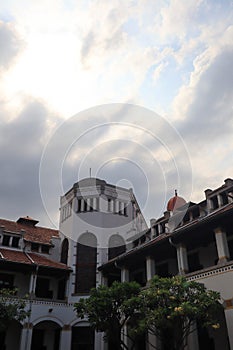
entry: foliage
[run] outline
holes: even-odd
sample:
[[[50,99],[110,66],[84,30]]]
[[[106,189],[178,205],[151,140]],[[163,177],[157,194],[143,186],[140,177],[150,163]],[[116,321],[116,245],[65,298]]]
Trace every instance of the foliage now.
[[[178,276],[170,278],[161,278],[155,275],[147,287],[141,290],[139,285],[135,282],[123,282],[125,283],[114,282],[111,287],[101,286],[96,289],[92,289],[89,298],[80,300],[75,306],[78,316],[82,318],[87,318],[93,328],[98,331],[105,332],[106,338],[111,345],[111,349],[129,349],[122,340],[122,332],[126,323],[128,328],[127,336],[131,339],[131,349],[132,349],[138,336],[149,331],[161,339],[164,349],[175,350],[183,350],[186,344],[187,337],[195,328],[197,324],[203,327],[211,326],[215,329],[220,327],[217,321],[218,313],[222,307],[219,302],[220,296],[218,292],[207,290],[204,285],[193,281],[189,282],[184,277]],[[154,344],[150,344],[155,348]]]
[[[24,320],[28,315],[29,317],[29,311],[24,308],[26,308],[26,304],[24,300],[15,297],[17,290],[1,289],[0,292],[0,332],[4,332],[8,327],[10,322],[14,320],[19,321],[20,321]]]
[[[219,302],[220,296],[218,292],[207,290],[204,285],[193,281],[189,282],[184,277],[178,276],[171,278],[161,278],[154,276],[150,284],[149,288],[143,290],[140,295],[142,299],[143,305],[142,311],[143,315],[143,319],[140,324],[141,329],[146,329],[155,334],[162,340],[166,348],[170,350],[176,349],[180,350],[184,348],[187,337],[193,330],[194,324],[198,324],[204,327],[211,326],[214,328],[219,328],[217,321],[217,315],[221,307]]]
[[[138,304],[140,301],[139,297],[140,285],[135,282],[122,282],[124,283],[114,282],[110,287],[104,286],[100,286],[96,289],[92,289],[90,293],[90,297],[86,299],[82,299],[74,305],[78,316],[83,319],[83,318],[87,317],[90,324],[94,329],[101,332],[105,332],[105,337],[107,341],[114,345],[114,348],[119,349],[128,349],[127,345],[122,341],[123,328],[135,314],[136,310],[138,310]]]

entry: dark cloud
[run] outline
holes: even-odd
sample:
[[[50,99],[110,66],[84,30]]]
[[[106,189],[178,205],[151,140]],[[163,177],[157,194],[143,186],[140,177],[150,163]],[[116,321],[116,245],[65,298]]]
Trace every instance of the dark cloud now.
[[[233,96],[233,72],[232,68],[233,56],[233,49],[226,48],[215,58],[207,70],[201,75],[200,79],[195,88],[194,97],[193,102],[189,105],[187,116],[184,122],[178,126],[187,143],[190,140],[195,141],[197,145],[204,142],[206,144],[217,139],[222,139],[223,135],[230,136],[233,130],[233,110],[232,106]]]
[[[18,54],[22,49],[24,44],[23,43],[22,39],[20,39],[19,35],[11,24],[0,21],[0,46],[1,50],[0,55],[0,67],[7,68],[9,67],[13,60]]]
[[[1,122],[0,133],[0,162],[1,166],[0,179],[0,197],[1,195],[0,205],[1,217],[12,219],[16,219],[20,216],[28,215],[40,220],[42,224],[51,224],[44,210],[41,200],[39,184],[39,168],[42,152],[47,138],[48,130],[48,119],[53,118],[54,122],[59,121],[51,113],[43,103],[36,100],[31,100],[14,120],[10,122]],[[58,195],[57,193],[57,211],[58,209]]]

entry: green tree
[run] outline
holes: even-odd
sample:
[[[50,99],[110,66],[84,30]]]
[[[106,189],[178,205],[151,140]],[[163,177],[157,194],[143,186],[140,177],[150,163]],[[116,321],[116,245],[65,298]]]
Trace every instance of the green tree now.
[[[142,330],[148,330],[160,338],[165,349],[174,350],[183,350],[187,341],[187,337],[193,330],[197,323],[203,327],[211,326],[214,328],[219,328],[217,321],[218,312],[222,307],[219,302],[220,296],[218,292],[207,290],[204,285],[193,281],[189,282],[184,277],[178,276],[171,278],[161,278],[154,276],[148,288],[141,291],[142,305],[141,312],[143,316],[140,325]]]
[[[16,297],[16,294],[17,290],[1,289],[0,292],[0,335],[1,333],[0,349],[4,348],[5,332],[6,332],[9,325],[13,320],[20,321],[24,320],[28,315],[29,317],[29,312],[30,311],[26,310],[26,305],[25,300],[20,299]]]
[[[140,285],[135,282],[114,282],[110,287],[104,286],[100,286],[96,289],[92,289],[90,293],[90,297],[86,299],[82,299],[74,305],[78,316],[82,319],[86,317],[93,328],[97,331],[105,333],[105,340],[111,344],[111,349],[117,350],[124,349],[128,349],[128,347],[125,343],[122,338],[124,328],[135,315],[139,307],[140,297],[139,299]],[[133,339],[131,339],[132,343],[131,348],[133,348]],[[134,324],[135,326],[136,318]]]

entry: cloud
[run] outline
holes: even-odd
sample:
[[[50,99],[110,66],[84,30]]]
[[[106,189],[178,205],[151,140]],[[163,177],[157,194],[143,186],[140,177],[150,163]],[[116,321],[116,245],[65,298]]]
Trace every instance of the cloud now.
[[[28,101],[24,106],[18,115],[11,121],[1,121],[0,136],[0,161],[1,165],[0,182],[0,188],[1,198],[0,205],[1,217],[9,218],[14,220],[21,216],[29,215],[38,219],[43,223],[51,224],[45,212],[41,201],[39,183],[39,167],[41,155],[46,141],[51,131],[49,120],[52,119],[54,125],[55,121],[59,124],[59,118],[54,115],[43,102],[28,97]]]
[[[7,69],[11,65],[13,61],[22,49],[24,45],[22,39],[20,39],[19,35],[12,24],[8,23],[4,23],[3,21],[0,21],[0,45],[1,49],[0,60],[0,68]]]
[[[220,181],[230,177],[233,169],[230,162],[232,156],[233,108],[233,74],[231,69],[233,57],[233,45],[226,45],[223,40],[223,45],[212,46],[204,51],[201,56],[196,58],[194,62],[194,69],[190,77],[189,83],[181,88],[174,101],[175,116],[182,119],[176,119],[176,125],[182,136],[186,144],[192,161],[194,187],[193,200],[201,200],[203,196],[202,192],[208,187],[214,188],[218,186]]]
[[[53,106],[67,117],[72,114],[95,105],[120,101],[144,105],[155,110],[159,104],[179,131],[188,147],[194,170],[194,188],[198,189],[194,194],[193,200],[209,183],[219,185],[219,177],[229,177],[232,170],[230,163],[232,144],[230,136],[232,132],[232,27],[231,8],[216,0],[214,5],[209,1],[183,1],[173,0],[165,2],[149,0],[121,2],[113,0],[68,3],[53,0],[48,4],[45,0],[30,2],[23,0],[23,4],[16,1],[7,6],[15,25],[0,23],[0,42],[4,54],[0,59],[0,66],[7,71],[1,84],[0,133],[1,160],[3,165],[1,191],[3,198],[1,209],[3,216],[31,215],[47,222],[40,199],[38,171],[43,147],[55,126],[62,121],[47,106]],[[189,162],[182,157],[185,145],[177,141],[177,135],[170,125],[163,125],[143,115],[134,116],[134,125],[142,125],[148,131],[156,129],[157,143],[149,136],[135,128],[114,126],[94,129],[86,134],[71,148],[71,144],[80,135],[94,126],[115,121],[126,123],[129,119],[127,105],[111,117],[108,111],[93,117],[84,112],[77,125],[70,120],[70,127],[57,134],[57,140],[51,147],[45,174],[45,185],[53,219],[58,215],[58,197],[81,177],[88,176],[90,168],[111,183],[120,182],[124,176],[129,178],[141,203],[145,203],[145,189],[149,183],[150,202],[146,209],[147,217],[156,216],[161,207],[177,187],[185,198],[190,200],[190,181]],[[26,50],[11,70],[7,70],[14,62],[24,45],[15,29],[19,29],[26,44]],[[61,174],[63,189],[54,183]],[[177,172],[176,166],[182,169],[182,179]],[[82,172],[77,171],[82,163]],[[146,173],[148,180],[140,169]]]
[[[183,123],[181,123],[181,131],[187,138],[191,138],[197,142],[201,141],[210,142],[214,139],[220,138],[224,135],[231,133],[233,128],[232,121],[233,79],[233,75],[231,67],[233,58],[233,46],[227,47],[206,62],[197,59],[195,63],[195,69],[192,75],[189,85],[182,87],[174,102],[176,114],[184,113]]]

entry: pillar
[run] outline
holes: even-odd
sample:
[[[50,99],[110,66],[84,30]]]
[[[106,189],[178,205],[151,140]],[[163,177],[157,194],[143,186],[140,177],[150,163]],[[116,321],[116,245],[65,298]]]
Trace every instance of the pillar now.
[[[108,345],[104,340],[104,333],[100,332],[95,332],[95,347],[93,348],[100,350],[108,350]]]
[[[230,257],[226,233],[222,228],[219,227],[214,230],[217,249],[218,255],[218,264],[224,263],[228,261]]]
[[[35,294],[36,285],[37,277],[37,272],[33,272],[30,277],[29,292],[29,294]]]
[[[62,350],[66,349],[69,350],[71,349],[71,345],[72,331],[72,327],[69,325],[64,325],[61,331],[60,336],[60,344],[59,349]]]
[[[161,341],[160,340],[155,334],[150,332],[149,330],[147,334],[148,339],[148,343],[147,348],[148,350],[159,349],[160,349],[161,345]]]
[[[187,349],[190,350],[194,350],[199,349],[198,337],[198,333],[196,325],[196,322],[194,323],[190,326],[190,331],[191,331],[189,335],[188,336]]]
[[[19,345],[19,350],[30,350],[31,348],[32,335],[33,329],[33,325],[30,323],[25,323],[21,332],[20,344]]]
[[[146,270],[147,282],[150,281],[155,274],[155,263],[154,259],[149,256],[146,259]]]
[[[233,334],[232,330],[233,318],[233,309],[229,308],[228,308],[226,309],[225,310],[225,316],[227,329],[228,337],[229,337],[230,349],[233,349]]]
[[[85,211],[84,210],[85,202],[84,203],[85,199],[82,198],[81,201],[81,212]]]
[[[108,279],[103,273],[103,271],[100,271],[100,284],[106,286],[108,286]]]
[[[218,205],[219,207],[223,206],[223,199],[221,195],[219,193],[217,196]]]
[[[121,282],[129,282],[129,270],[124,267],[121,269]]]
[[[87,211],[91,211],[90,210],[91,204],[90,206],[91,202],[91,199],[89,198],[86,199],[87,203]]]
[[[179,274],[182,275],[183,275],[188,272],[189,269],[188,268],[187,251],[186,247],[182,244],[179,244],[177,247],[177,254],[178,266]]]

